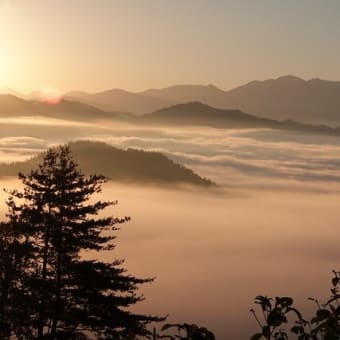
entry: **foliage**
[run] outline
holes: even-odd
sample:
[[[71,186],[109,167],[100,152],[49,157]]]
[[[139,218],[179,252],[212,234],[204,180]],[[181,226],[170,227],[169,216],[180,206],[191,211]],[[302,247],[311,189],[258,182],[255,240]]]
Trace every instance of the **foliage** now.
[[[192,324],[182,323],[184,324],[166,324],[162,327],[162,331],[168,330],[173,328],[177,330],[179,334],[171,335],[160,335],[155,339],[166,339],[173,340],[177,339],[184,340],[215,340],[214,334],[206,328],[197,326],[198,325]]]
[[[32,253],[32,245],[26,241],[26,236],[30,229],[18,224],[14,225],[10,223],[0,223],[0,271],[1,275],[0,280],[0,339],[8,339],[14,333],[18,335],[18,338],[28,338],[30,334],[26,327],[28,322],[27,315],[23,312],[30,310],[32,306],[32,300],[27,292],[27,280],[30,274],[22,269],[31,267],[34,260]]]
[[[288,297],[277,297],[274,299],[264,296],[257,296],[255,299],[255,304],[259,305],[262,316],[261,319],[254,310],[251,310],[261,330],[252,336],[251,340],[269,339],[282,340],[292,339],[305,340],[340,340],[340,272],[334,271],[332,281],[331,296],[324,304],[320,304],[315,298],[309,298],[314,301],[317,308],[314,317],[310,320],[306,320],[302,315],[300,311],[294,307],[292,298]],[[291,324],[288,318],[291,313],[295,321]]]
[[[135,314],[128,310],[130,306],[142,301],[144,297],[136,294],[139,285],[152,282],[152,278],[141,279],[126,274],[122,267],[123,261],[115,260],[109,263],[85,259],[81,256],[84,251],[90,250],[99,252],[114,249],[114,237],[113,232],[117,230],[117,225],[129,221],[130,217],[97,217],[100,211],[118,202],[94,201],[93,196],[101,192],[102,185],[108,180],[102,175],[84,176],[73,161],[69,147],[48,150],[44,157],[42,163],[28,175],[19,174],[24,187],[24,191],[12,190],[8,202],[8,222],[2,225],[0,231],[0,268],[1,272],[0,291],[0,331],[1,339],[8,339],[12,337],[19,339],[85,339],[89,336],[99,339],[134,339],[138,336],[151,335],[146,326],[151,322],[161,321],[165,318]]]

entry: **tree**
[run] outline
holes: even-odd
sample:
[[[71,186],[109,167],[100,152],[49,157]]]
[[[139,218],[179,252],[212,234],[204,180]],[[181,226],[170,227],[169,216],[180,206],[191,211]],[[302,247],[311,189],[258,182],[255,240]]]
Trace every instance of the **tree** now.
[[[32,296],[29,291],[27,283],[35,265],[34,245],[30,241],[34,234],[30,225],[23,223],[16,218],[16,206],[12,197],[7,201],[8,211],[7,215],[9,222],[1,222],[0,225],[0,339],[8,339],[15,335],[20,339],[27,339],[31,337],[30,329],[27,326],[30,322],[29,316],[31,312],[33,304]]]
[[[340,272],[333,271],[331,295],[328,301],[321,305],[315,298],[308,298],[315,303],[316,309],[315,316],[310,320],[306,320],[298,309],[294,307],[292,298],[288,297],[277,297],[274,299],[263,296],[256,296],[255,303],[259,305],[262,313],[262,319],[258,316],[254,309],[251,310],[261,330],[252,336],[250,340],[258,340],[263,339],[272,340],[286,340],[290,339],[307,340],[340,340]],[[290,315],[295,316],[295,321],[291,325],[288,316]]]
[[[23,262],[23,250],[24,246],[21,243],[21,237],[19,230],[12,228],[11,224],[1,223],[0,228],[0,298],[0,339],[9,339],[12,334],[14,329],[16,329],[20,322],[18,313],[19,309],[18,307],[19,296],[22,291],[20,288],[22,284]]]
[[[84,176],[72,158],[70,149],[66,145],[59,148],[48,150],[39,166],[28,175],[18,174],[25,188],[22,192],[15,190],[10,193],[11,212],[8,216],[11,224],[26,226],[31,231],[25,240],[31,247],[35,261],[30,261],[25,269],[25,283],[35,304],[33,310],[27,310],[26,320],[32,320],[28,327],[33,336],[42,339],[76,339],[85,338],[91,334],[98,339],[132,339],[140,335],[148,335],[147,325],[151,322],[163,320],[163,318],[130,313],[127,308],[143,300],[143,296],[137,295],[138,286],[142,284],[152,282],[152,278],[141,279],[128,275],[122,267],[123,261],[117,259],[111,263],[106,263],[95,260],[86,260],[80,255],[87,250],[101,251],[114,249],[114,237],[113,232],[117,230],[117,225],[129,221],[129,217],[120,218],[114,217],[97,217],[102,210],[117,203],[116,201],[93,201],[93,195],[100,193],[102,186],[108,179],[101,175]]]
[[[176,329],[178,332],[178,334],[172,335],[161,335],[155,336],[155,339],[160,339],[177,340],[175,339],[184,340],[215,340],[214,334],[206,328],[198,326],[194,324],[183,323],[181,324],[164,324],[161,331],[165,331],[171,329]]]

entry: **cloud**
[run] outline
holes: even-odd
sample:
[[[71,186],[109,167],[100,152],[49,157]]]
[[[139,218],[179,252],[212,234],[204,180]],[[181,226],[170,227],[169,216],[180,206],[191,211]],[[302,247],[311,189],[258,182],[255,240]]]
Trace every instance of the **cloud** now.
[[[23,159],[24,156],[28,157],[49,146],[79,139],[95,140],[102,141],[123,149],[134,148],[162,152],[170,158],[182,163],[217,182],[232,185],[236,178],[244,182],[251,181],[255,178],[264,185],[267,179],[286,180],[295,180],[308,183],[313,181],[328,182],[340,182],[340,138],[264,129],[250,130],[229,130],[206,128],[141,128],[137,126],[120,125],[114,124],[105,126],[76,124],[70,127],[53,125],[48,120],[49,125],[25,125],[26,121],[20,121],[20,127],[12,122],[11,127],[2,131],[0,141],[1,159],[8,161],[12,152],[12,159]]]
[[[153,136],[143,133],[138,135],[139,131],[135,130],[133,136],[128,136],[120,131],[114,135],[105,135],[92,137],[119,147],[126,148],[135,148],[161,152],[173,159],[194,168],[211,167],[208,175],[215,173],[213,169],[224,168],[224,177],[228,176],[230,171],[237,172],[246,176],[254,176],[266,178],[289,179],[295,179],[303,181],[340,181],[340,139],[334,137],[316,136],[269,130],[247,130],[185,129],[181,130],[175,129],[160,129],[157,136],[153,130]],[[220,170],[216,180],[225,182]]]

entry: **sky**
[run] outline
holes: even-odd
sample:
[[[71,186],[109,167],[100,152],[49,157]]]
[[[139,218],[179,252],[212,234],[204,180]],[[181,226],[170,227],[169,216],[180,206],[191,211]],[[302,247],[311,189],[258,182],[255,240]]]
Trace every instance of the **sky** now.
[[[8,87],[24,93],[44,89],[55,89],[59,91],[80,90],[94,92],[112,88],[121,88],[133,91],[141,91],[148,88],[159,88],[177,84],[213,84],[227,90],[256,79],[261,80],[291,74],[307,79],[318,78],[340,81],[340,0],[334,0],[184,0],[23,0],[0,0],[0,87]]]

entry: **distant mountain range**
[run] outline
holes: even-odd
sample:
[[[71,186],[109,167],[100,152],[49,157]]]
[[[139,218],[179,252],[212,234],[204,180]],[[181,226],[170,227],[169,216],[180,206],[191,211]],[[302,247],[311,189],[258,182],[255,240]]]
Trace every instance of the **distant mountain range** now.
[[[209,180],[200,176],[184,166],[169,159],[161,153],[155,152],[147,152],[140,150],[130,149],[126,150],[118,149],[102,142],[78,141],[69,144],[75,160],[79,165],[80,169],[86,174],[101,174],[109,177],[112,181],[145,184],[166,184],[170,185],[177,184],[186,184],[202,186],[213,186],[214,184]],[[38,165],[42,159],[42,153],[28,160],[6,164],[0,164],[0,177],[9,176],[16,176],[20,172],[27,173]]]
[[[324,124],[334,126],[340,125],[340,81],[329,81],[317,79],[307,80],[292,76],[284,76],[276,79],[261,81],[255,81],[228,91],[224,91],[212,85],[177,85],[162,89],[152,89],[142,92],[134,93],[117,89],[93,94],[81,92],[70,92],[65,94],[66,99],[76,100],[96,107],[106,111],[130,112],[138,115],[159,110],[167,106],[183,103],[198,101],[217,108],[233,110],[240,110],[260,117],[278,120],[292,120],[309,124]]]
[[[116,112],[105,112],[92,106],[79,102],[63,100],[59,103],[54,105],[32,100],[28,100],[17,97],[13,95],[5,94],[0,95],[0,118],[9,118],[17,116],[42,116],[52,118],[67,120],[87,122],[96,120],[119,119],[124,118],[129,116],[122,113]]]
[[[88,104],[104,111],[110,112],[112,111],[129,112],[135,114],[141,114],[154,111],[166,106],[173,104],[173,101],[166,100],[160,99],[162,98],[151,97],[142,93],[138,94],[118,89],[114,89],[106,91],[92,94],[84,92],[70,92],[65,94],[64,97],[67,100],[74,100]]]
[[[111,112],[106,112],[92,106],[79,102],[67,100],[63,100],[59,103],[53,105],[36,101],[25,100],[11,95],[0,95],[0,118],[28,116],[37,116],[88,123],[89,122],[111,122],[126,123],[145,126],[155,125],[191,126],[202,126],[227,129],[230,128],[267,128],[285,130],[291,130],[303,132],[331,135],[340,135],[340,127],[334,128],[328,126],[322,125],[305,124],[290,120],[280,121],[259,117],[245,113],[239,110],[232,110],[220,109],[198,102],[194,102],[172,105],[153,112],[138,116],[127,113]]]
[[[203,126],[224,129],[232,128],[237,129],[248,128],[246,129],[259,128],[265,128],[303,132],[310,133],[332,135],[340,136],[340,128],[333,128],[323,125],[304,124],[289,120],[283,121],[279,121],[255,116],[247,114],[239,110],[231,110],[219,109],[197,102],[191,102],[193,103],[179,104],[144,115],[139,118],[141,122],[148,125],[153,124],[166,126],[170,125],[177,126]]]

